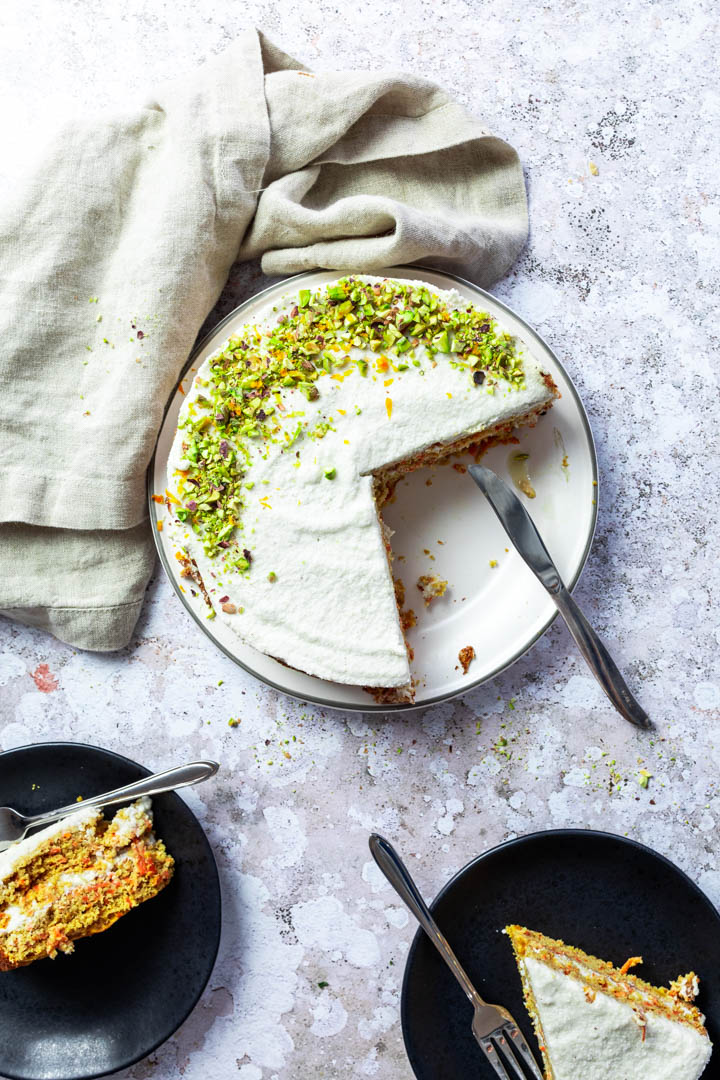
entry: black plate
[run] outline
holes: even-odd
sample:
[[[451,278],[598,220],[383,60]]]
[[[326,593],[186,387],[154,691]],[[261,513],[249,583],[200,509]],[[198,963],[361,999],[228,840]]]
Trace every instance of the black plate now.
[[[491,1002],[505,1005],[520,1025],[534,1050],[538,1047],[523,1002],[520,982],[509,939],[501,932],[506,924],[517,923],[562,940],[618,965],[631,956],[643,955],[645,963],[635,972],[655,985],[666,985],[677,976],[693,970],[700,976],[701,993],[696,1004],[707,1014],[707,1029],[714,1044],[720,1039],[720,918],[716,909],[692,881],[668,860],[643,845],[611,834],[578,830],[558,830],[524,836],[491,850],[467,865],[444,887],[431,906],[435,918],[480,994]],[[472,1010],[464,994],[423,932],[419,930],[409,952],[402,993],[402,1023],[406,1049],[418,1080],[497,1079],[471,1035]]]
[[[156,830],[177,862],[174,877],[160,895],[128,913],[104,933],[77,942],[74,954],[38,961],[28,967],[0,974],[0,1074],[13,1080],[88,1080],[129,1066],[155,1049],[180,1026],[197,1002],[211,974],[218,948],[220,931],[220,890],[214,857],[198,820],[178,795],[171,793],[153,798]],[[72,802],[79,794],[88,798],[150,774],[148,769],[109,751],[77,743],[44,743],[0,753],[0,803],[27,813],[37,813]]]

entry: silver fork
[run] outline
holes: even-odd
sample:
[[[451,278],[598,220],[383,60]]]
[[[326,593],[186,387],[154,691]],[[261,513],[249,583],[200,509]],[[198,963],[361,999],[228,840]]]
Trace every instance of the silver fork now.
[[[474,1009],[472,1032],[496,1074],[504,1080],[527,1080],[528,1075],[535,1080],[543,1080],[543,1075],[518,1026],[509,1012],[501,1006],[489,1004],[477,992],[447,941],[440,931],[405,865],[391,844],[378,834],[372,834],[369,841],[370,851],[379,868],[423,928],[458,981]]]
[[[219,767],[217,762],[201,760],[149,776],[107,793],[92,797],[49,812],[36,815],[25,815],[10,807],[0,807],[0,852],[5,850],[24,838],[30,830],[49,824],[71,814],[89,807],[99,808],[114,805],[147,795],[155,795],[201,782],[216,774]]]

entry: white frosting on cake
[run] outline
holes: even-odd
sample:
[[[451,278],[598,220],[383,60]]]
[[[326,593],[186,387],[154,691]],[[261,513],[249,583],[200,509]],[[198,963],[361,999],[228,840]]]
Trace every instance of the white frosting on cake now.
[[[119,810],[114,817],[104,836],[105,842],[120,848],[126,846],[152,828],[152,820],[151,799],[147,796],[143,796],[130,805]]]
[[[499,380],[491,393],[486,386],[475,386],[467,369],[454,369],[446,355],[433,362],[421,344],[414,352],[422,366],[378,372],[378,353],[348,347],[351,361],[367,360],[369,371],[364,378],[354,365],[318,379],[319,398],[308,401],[298,390],[282,389],[281,396],[285,411],[276,413],[291,441],[248,440],[250,456],[246,478],[253,486],[243,492],[242,544],[252,551],[252,567],[246,574],[223,570],[217,558],[208,558],[199,539],[188,526],[176,523],[170,534],[195,559],[217,614],[244,642],[300,670],[328,680],[357,685],[397,687],[410,683],[409,663],[394,596],[393,583],[373,496],[373,471],[414,456],[434,444],[449,442],[525,415],[551,401],[553,394],[544,382],[538,363],[521,347],[526,386],[518,390]],[[184,431],[179,429],[169,457],[168,490],[178,492],[176,470],[189,467],[183,453]],[[200,368],[182,406],[180,420],[206,390],[198,381],[212,379],[208,360]],[[279,311],[291,311],[298,294],[287,297],[255,323],[276,326]],[[468,301],[456,293],[438,293],[449,308],[468,309]],[[330,418],[332,426],[321,439],[307,436]],[[218,601],[225,595],[241,612],[226,614]],[[432,286],[414,281],[407,284],[438,292]],[[384,279],[364,276],[356,280],[378,282]],[[401,359],[386,351],[396,367]]]
[[[101,810],[93,807],[82,808],[26,838],[0,853],[0,884],[13,874],[18,865],[34,855],[38,851],[50,840],[63,834],[69,830],[85,832],[90,836],[94,836],[96,823],[102,814]]]
[[[33,905],[30,911],[23,908],[18,904],[12,904],[5,907],[3,914],[7,916],[8,920],[4,926],[0,926],[0,934],[9,934],[19,930],[23,930],[37,921],[49,911],[51,903]]]
[[[637,1014],[630,1005],[595,989],[595,995],[586,995],[581,982],[532,957],[526,957],[521,963],[533,994],[555,1080],[698,1080],[704,1070],[712,1051],[710,1040],[688,1024],[672,1020],[649,1009],[644,1015],[646,1026],[644,1042]]]

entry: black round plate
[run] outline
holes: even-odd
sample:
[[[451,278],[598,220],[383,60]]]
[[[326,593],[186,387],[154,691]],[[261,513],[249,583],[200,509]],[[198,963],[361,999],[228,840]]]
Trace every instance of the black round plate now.
[[[631,956],[642,955],[645,961],[636,973],[656,985],[666,985],[677,976],[693,970],[700,976],[701,993],[697,1003],[707,1015],[707,1029],[714,1044],[720,1039],[720,917],[712,904],[687,876],[664,857],[635,842],[611,834],[579,830],[556,830],[524,836],[491,850],[471,862],[444,887],[430,908],[478,992],[490,1002],[505,1005],[519,1024],[537,1054],[537,1044],[523,1002],[520,980],[509,940],[501,931],[510,923],[521,924],[619,965]],[[464,994],[424,933],[418,930],[409,952],[402,992],[402,1027],[409,1059],[418,1080],[497,1079],[471,1034],[472,1010]]]
[[[213,854],[198,820],[178,795],[169,792],[153,799],[156,832],[177,862],[173,878],[160,895],[135,908],[105,932],[77,942],[73,954],[35,962],[27,967],[0,974],[0,1074],[13,1080],[87,1080],[127,1067],[154,1050],[176,1030],[195,1006],[211,974],[219,943],[221,918],[219,881]],[[149,770],[113,752],[82,744],[60,742],[31,745],[0,754],[0,803],[27,813],[37,813],[73,802],[79,794],[88,798],[149,775]]]

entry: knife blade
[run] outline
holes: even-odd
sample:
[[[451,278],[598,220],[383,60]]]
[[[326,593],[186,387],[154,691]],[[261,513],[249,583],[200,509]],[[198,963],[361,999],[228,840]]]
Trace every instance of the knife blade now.
[[[591,671],[616,709],[627,721],[643,729],[652,729],[651,721],[631,692],[603,643],[586,619],[567,589],[530,515],[512,490],[501,478],[484,466],[472,465],[468,470],[475,483],[485,495],[512,543],[522,558],[551,596]]]

